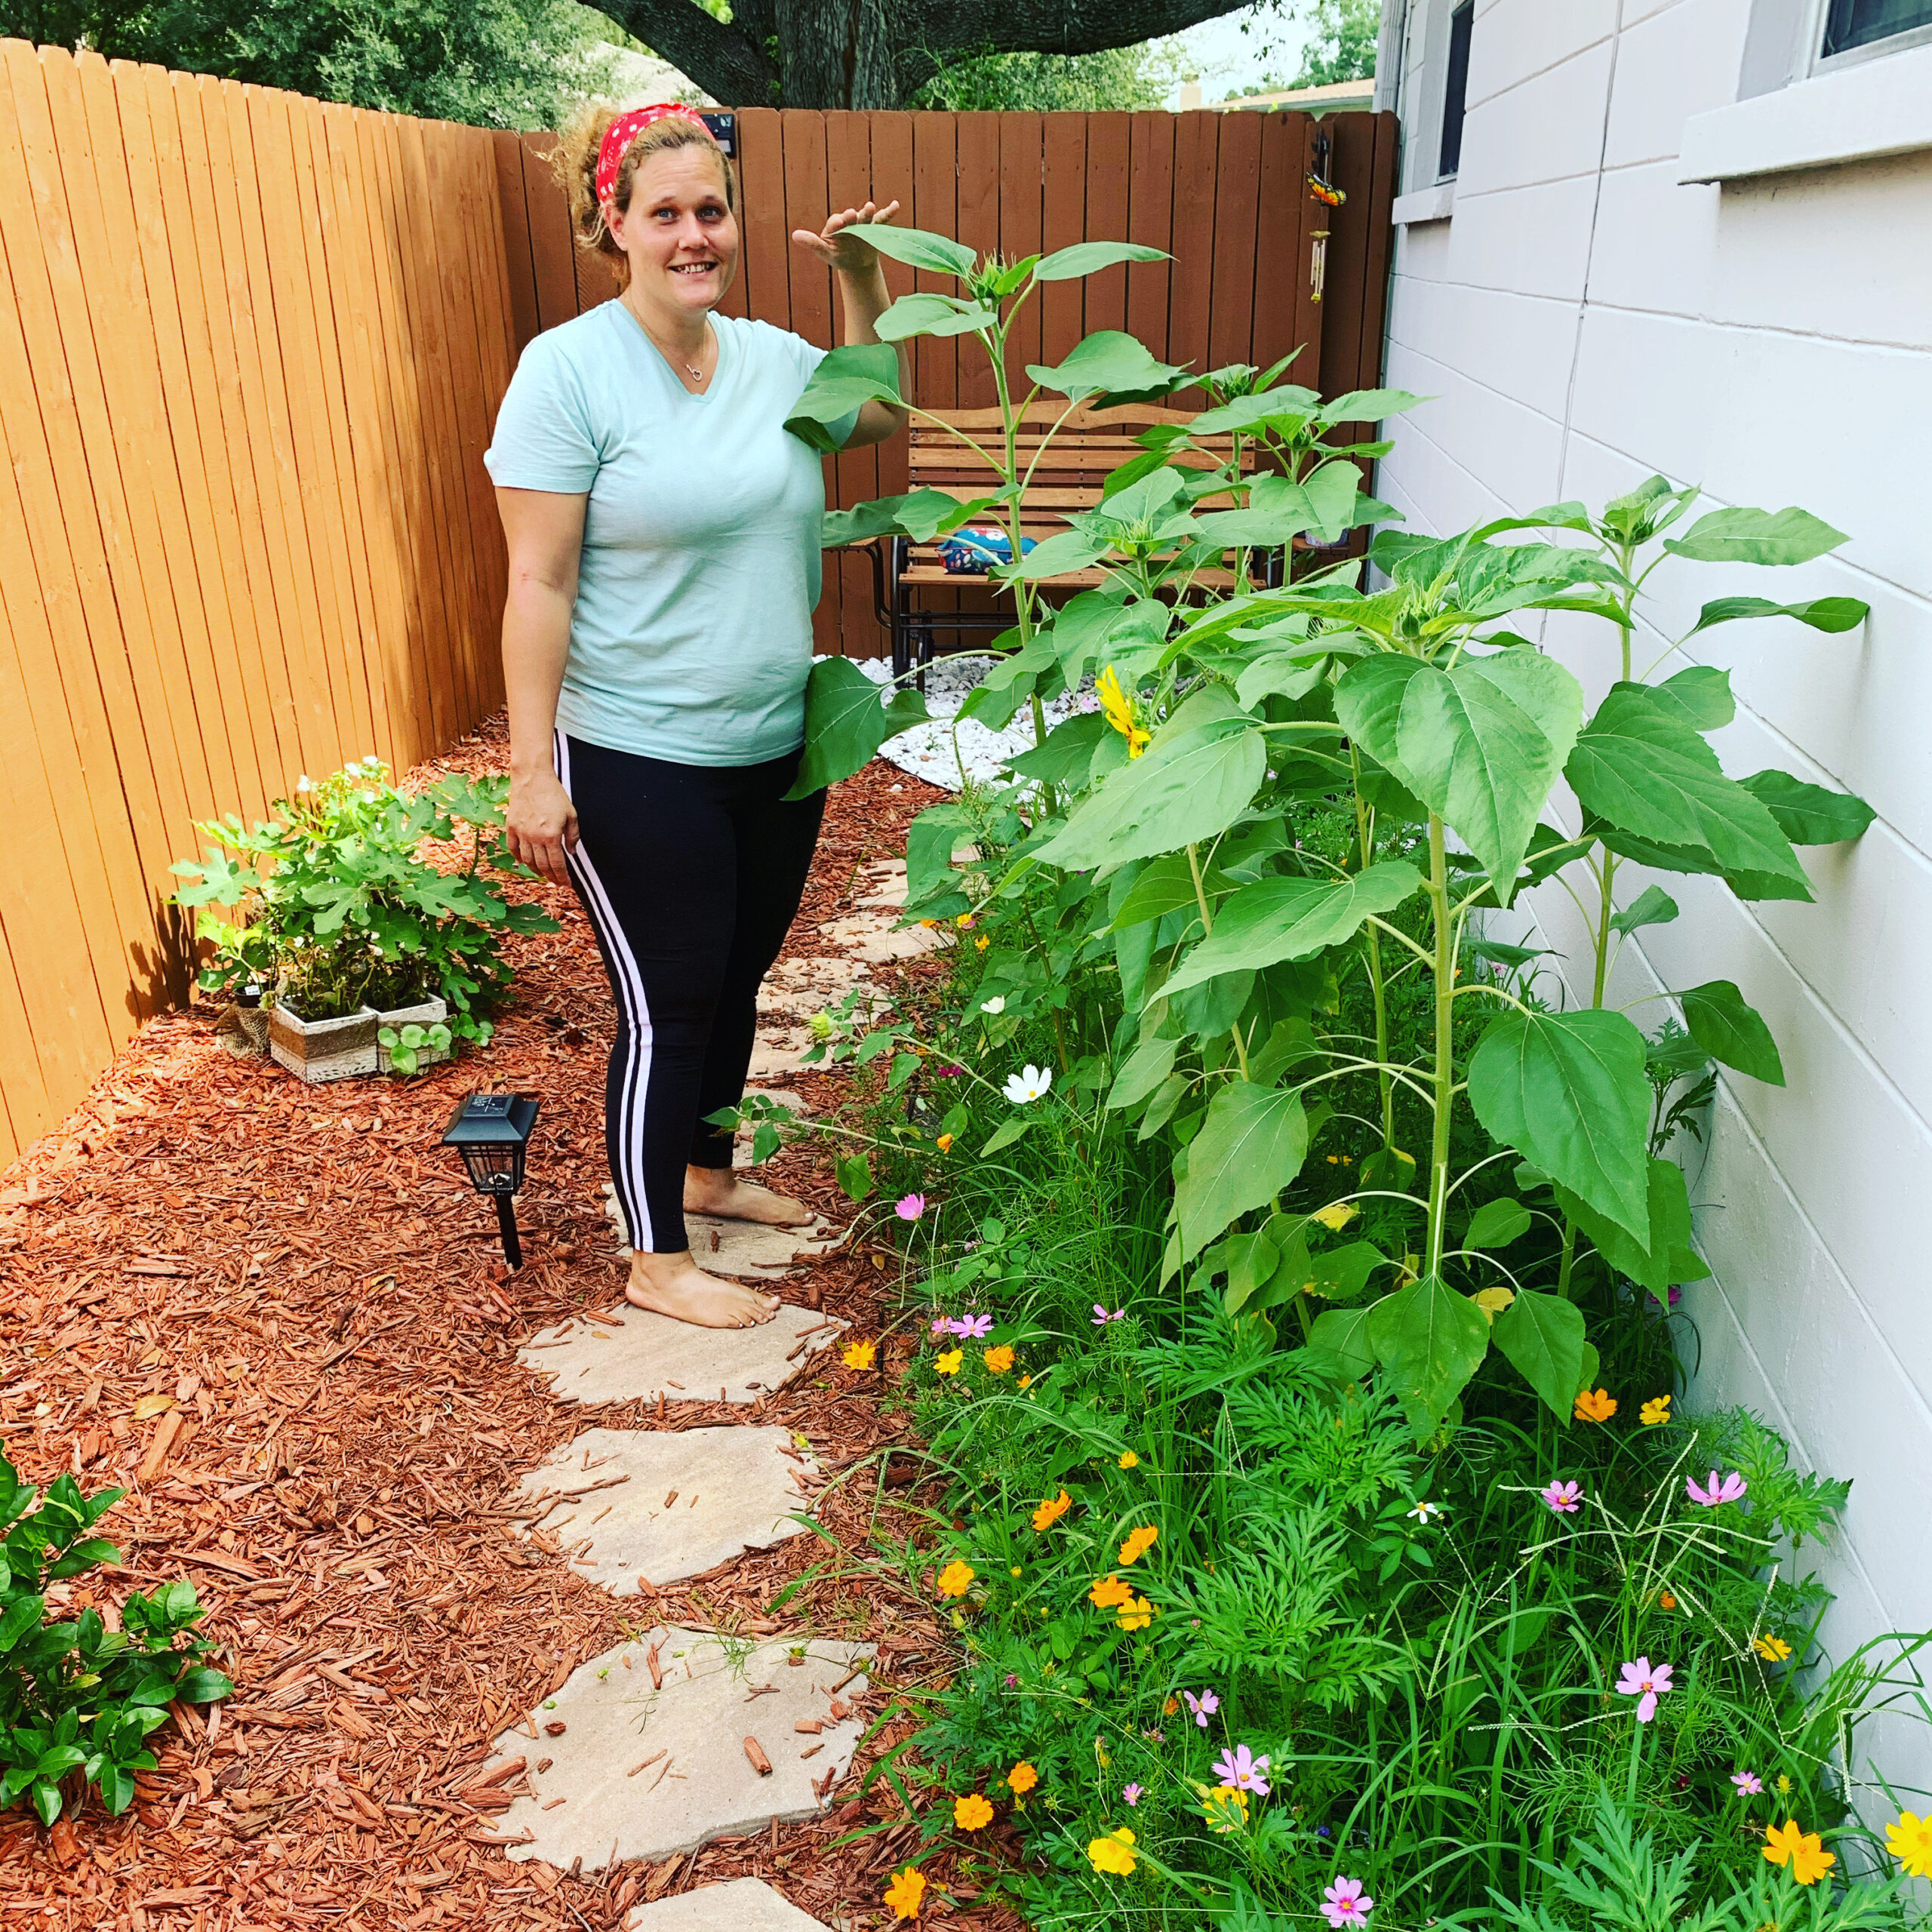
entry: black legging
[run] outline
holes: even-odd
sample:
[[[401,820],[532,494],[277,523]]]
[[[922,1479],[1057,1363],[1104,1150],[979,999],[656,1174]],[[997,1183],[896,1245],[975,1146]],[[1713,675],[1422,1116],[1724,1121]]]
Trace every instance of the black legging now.
[[[744,768],[690,767],[593,745],[557,732],[555,768],[576,808],[581,841],[568,862],[571,880],[595,929],[612,989],[618,1022],[606,1087],[606,1143],[611,1171],[634,1249],[672,1254],[688,1247],[681,1208],[685,1165],[725,1169],[731,1164],[732,1135],[704,1123],[704,1115],[740,1102],[755,1037],[757,994],[800,903],[821,820],[825,793],[786,802],[799,754]]]

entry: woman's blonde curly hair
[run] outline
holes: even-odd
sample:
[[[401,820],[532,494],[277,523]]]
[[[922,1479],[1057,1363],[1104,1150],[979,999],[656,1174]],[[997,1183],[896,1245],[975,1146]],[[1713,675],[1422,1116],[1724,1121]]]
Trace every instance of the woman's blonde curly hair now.
[[[561,130],[552,161],[568,198],[573,231],[579,246],[611,258],[622,286],[629,280],[629,263],[605,222],[595,190],[597,164],[604,135],[625,109],[606,100],[586,102]],[[706,146],[716,155],[723,177],[726,204],[735,217],[738,212],[738,183],[730,160],[704,123],[688,115],[669,115],[645,128],[630,143],[619,168],[612,199],[620,212],[627,212],[635,172],[647,157],[656,153],[688,146]]]

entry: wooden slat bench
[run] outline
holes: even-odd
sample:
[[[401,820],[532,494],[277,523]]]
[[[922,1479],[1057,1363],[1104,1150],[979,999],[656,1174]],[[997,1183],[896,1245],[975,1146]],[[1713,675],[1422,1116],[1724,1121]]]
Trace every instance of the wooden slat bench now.
[[[1017,442],[1022,472],[1038,457],[1020,506],[1022,536],[1041,541],[1066,528],[1069,514],[1096,507],[1111,472],[1145,452],[1137,436],[1154,425],[1188,423],[1195,413],[1138,405],[1072,412],[1041,452],[1043,438],[1062,414],[1064,404],[1035,402],[1023,413]],[[969,634],[1002,632],[1014,622],[1011,595],[982,577],[946,570],[937,542],[920,544],[900,535],[872,539],[878,616],[889,634],[894,674],[902,677],[913,668],[915,651],[921,671],[937,654],[937,632],[955,633],[954,650],[970,648]],[[966,501],[985,494],[998,483],[1004,434],[997,408],[934,412],[940,421],[915,419],[910,429],[909,485],[936,488]],[[1108,572],[1095,567],[1041,580],[1040,588],[1057,598],[1104,583]],[[1201,448],[1183,452],[1177,461],[1205,469],[1229,460],[1232,438],[1203,438]],[[991,611],[944,608],[943,595],[976,587],[991,589],[998,601]],[[1233,572],[1223,568],[1197,573],[1196,588],[1225,591],[1234,583]],[[1257,558],[1257,581],[1278,582],[1279,553],[1264,552]],[[1006,528],[1004,515],[989,511],[973,525]],[[1203,498],[1203,508],[1232,508],[1230,497]],[[977,455],[940,423],[950,425],[984,453]],[[1244,472],[1254,469],[1251,444],[1242,451]]]

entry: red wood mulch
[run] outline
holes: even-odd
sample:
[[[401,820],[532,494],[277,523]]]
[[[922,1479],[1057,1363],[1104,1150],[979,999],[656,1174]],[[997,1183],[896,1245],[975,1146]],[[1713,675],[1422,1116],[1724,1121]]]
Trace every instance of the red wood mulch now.
[[[590,931],[567,891],[540,890],[565,931],[518,943],[516,994],[488,1050],[413,1080],[306,1088],[263,1060],[234,1059],[215,1040],[205,1009],[155,1021],[115,1061],[72,1118],[0,1178],[0,1442],[30,1480],[76,1469],[85,1487],[131,1489],[105,1521],[126,1567],[80,1579],[66,1593],[76,1609],[185,1575],[198,1591],[238,1695],[205,1718],[177,1710],[129,1813],[110,1820],[93,1798],[49,1834],[20,1808],[0,1814],[0,1920],[68,1931],[240,1932],[245,1927],[614,1928],[632,1903],[746,1873],[764,1877],[814,1915],[873,1925],[889,1868],[918,1844],[921,1828],[884,1777],[858,1795],[863,1768],[913,1727],[894,1697],[947,1672],[953,1655],[930,1605],[864,1563],[884,1451],[906,1429],[879,1377],[830,1365],[751,1412],[807,1433],[829,1473],[867,1463],[823,1505],[850,1559],[768,1617],[771,1596],[828,1554],[809,1537],[631,1603],[572,1574],[560,1555],[513,1539],[504,1502],[518,1475],[586,1428],[742,1421],[747,1412],[694,1401],[660,1418],[636,1404],[565,1410],[513,1357],[520,1340],[577,1310],[614,1306],[623,1275],[602,1208],[601,1075],[612,1018]],[[659,1619],[758,1634],[806,1630],[875,1641],[883,1660],[868,1714],[888,1716],[820,1822],[580,1877],[503,1856],[494,1822],[504,1796],[475,1787],[492,1737],[636,1623]],[[528,1265],[513,1275],[500,1264],[491,1215],[436,1143],[459,1096],[481,1085],[513,1086],[544,1099],[519,1216]],[[835,790],[793,951],[830,951],[815,925],[848,910],[863,862],[902,854],[906,820],[940,793],[878,763]],[[859,1251],[821,1261],[782,1289],[874,1334],[896,1269]],[[928,1918],[990,1932],[1017,1924],[957,1877],[949,1855],[929,1863]],[[845,1220],[818,1157],[802,1149],[774,1162],[779,1183]],[[472,772],[505,768],[500,720],[444,761]],[[795,1082],[817,1107],[836,1103],[832,1076],[807,1072]]]

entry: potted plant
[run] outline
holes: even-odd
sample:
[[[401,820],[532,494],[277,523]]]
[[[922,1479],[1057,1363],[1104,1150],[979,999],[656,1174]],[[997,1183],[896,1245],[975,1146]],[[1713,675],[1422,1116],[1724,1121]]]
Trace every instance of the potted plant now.
[[[277,1061],[299,1072],[313,1063],[333,1068],[322,1078],[376,1071],[380,1061],[404,1073],[452,1054],[457,1038],[486,1043],[493,1028],[488,1015],[507,994],[512,974],[501,949],[505,934],[558,930],[537,906],[506,901],[487,875],[534,878],[511,855],[502,834],[506,779],[446,775],[417,795],[399,791],[373,756],[315,783],[304,777],[269,820],[248,830],[235,815],[197,826],[218,848],[173,869],[195,880],[177,893],[177,903],[199,909],[197,934],[212,948],[198,983],[238,1001],[251,982],[276,987],[270,1034],[282,1041]],[[467,865],[446,872],[433,862],[429,847],[465,844]],[[317,1062],[307,1032],[334,1026],[328,1044]],[[360,1015],[370,1009],[366,1042]]]

